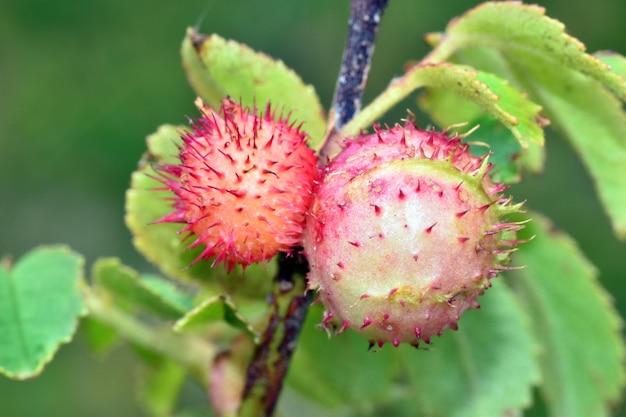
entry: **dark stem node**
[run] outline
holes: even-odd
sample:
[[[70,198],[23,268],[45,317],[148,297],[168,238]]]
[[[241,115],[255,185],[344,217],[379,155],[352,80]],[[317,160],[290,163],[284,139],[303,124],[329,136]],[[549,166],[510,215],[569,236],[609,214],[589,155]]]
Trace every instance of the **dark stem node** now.
[[[279,261],[279,270],[274,280],[274,286],[268,302],[270,311],[267,326],[255,351],[248,367],[240,415],[271,416],[276,406],[289,365],[297,344],[297,340],[305,320],[311,300],[312,294],[305,291],[306,285],[304,277],[308,269],[308,263],[296,256],[287,257],[281,254]]]

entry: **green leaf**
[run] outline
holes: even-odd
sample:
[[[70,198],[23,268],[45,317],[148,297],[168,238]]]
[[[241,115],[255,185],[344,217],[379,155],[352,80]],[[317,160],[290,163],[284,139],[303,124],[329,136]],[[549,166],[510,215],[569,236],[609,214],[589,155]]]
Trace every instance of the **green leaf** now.
[[[224,97],[229,96],[247,106],[259,106],[263,110],[268,102],[280,112],[289,113],[297,123],[304,123],[304,129],[311,137],[310,146],[315,149],[321,146],[324,137],[326,124],[323,109],[313,87],[305,84],[297,74],[282,62],[234,41],[224,39],[214,34],[207,36],[199,34],[193,29],[189,29],[182,46],[183,63],[189,80],[198,95],[209,105],[218,106]]]
[[[378,351],[368,351],[368,342],[354,331],[349,330],[336,337],[330,337],[316,326],[321,320],[321,309],[319,305],[310,309],[299,339],[299,345],[294,355],[287,378],[287,384],[300,394],[333,409],[348,405],[356,412],[365,415],[365,411],[371,408],[374,403],[386,398],[390,388],[392,379],[397,372],[391,348]]]
[[[150,274],[141,274],[140,278],[143,285],[147,286],[151,291],[157,294],[170,304],[176,307],[180,311],[186,312],[192,309],[194,305],[193,299],[187,294],[181,291],[171,282],[165,280],[158,276]]]
[[[461,120],[468,120],[477,123],[484,124],[483,120],[490,117],[481,114],[480,109],[471,103],[447,91],[429,88],[427,94],[419,100],[419,105],[430,114],[438,125],[444,127],[457,123]],[[458,51],[454,56],[454,60],[462,64],[482,69],[488,73],[496,74],[501,78],[511,81],[516,88],[520,88],[515,75],[507,62],[498,52],[491,49],[478,47],[471,47]],[[529,143],[527,148],[512,156],[515,160],[520,175],[522,168],[532,173],[542,173],[545,160],[545,149],[543,144]],[[538,114],[536,121],[538,125],[542,127],[549,124],[548,119],[542,114]],[[491,145],[495,145],[496,140],[485,140]],[[518,178],[514,177],[512,182],[516,182]],[[505,139],[504,135],[495,136]],[[487,122],[488,126],[494,124]]]
[[[444,89],[474,103],[482,110],[498,120],[509,129],[518,140],[523,148],[527,148],[531,144],[543,145],[544,139],[542,126],[542,120],[539,114],[541,107],[531,102],[521,93],[510,86],[508,82],[492,74],[475,71],[469,68],[448,63],[439,64],[422,64],[413,66],[405,75],[393,81],[390,85],[382,94],[359,113],[342,131],[343,136],[357,133],[366,126],[373,122],[392,106],[419,87],[428,87],[438,89]],[[458,119],[454,123],[468,122],[468,120]]]
[[[505,130],[495,118],[481,111],[480,107],[458,95],[443,89],[427,88],[426,93],[420,96],[418,102],[421,109],[430,115],[434,122],[442,129],[449,129],[464,122],[469,122],[464,125],[471,129],[477,125],[481,126],[468,137],[469,142],[482,142],[487,143],[494,154],[490,161],[496,166],[494,173],[497,180],[509,184],[521,181],[523,168],[533,173],[540,173],[543,169],[545,158],[545,149],[542,144],[528,143],[528,147],[523,150],[510,130]],[[548,122],[542,115],[538,115],[537,121],[540,126],[544,126]],[[475,146],[471,151],[483,154]]]
[[[522,148],[511,132],[494,118],[481,112],[478,106],[455,95],[441,90],[429,89],[428,94],[421,96],[419,102],[421,108],[430,114],[434,121],[442,128],[453,134],[459,134],[466,135],[468,129],[475,129],[467,136],[465,141],[469,143],[471,152],[475,155],[482,155],[491,152],[490,162],[495,165],[492,173],[495,181],[511,184],[520,182],[522,178],[521,170],[522,166],[521,160]],[[457,124],[458,120],[466,120],[470,123]]]
[[[595,53],[594,56],[595,57],[610,67],[611,71],[626,80],[626,57],[615,52],[611,51],[601,51]]]
[[[568,139],[583,161],[595,183],[601,201],[610,217],[616,236],[626,240],[626,177],[626,113],[616,96],[626,100],[626,82],[623,76],[623,57],[598,56],[613,65],[614,71],[599,59],[585,53],[584,45],[564,32],[564,24],[544,16],[544,8],[513,2],[484,3],[449,25],[445,36],[431,36],[431,41],[438,44],[429,56],[429,62],[437,62],[451,58],[508,79],[542,105],[553,124]],[[540,162],[543,158],[531,156],[530,163]],[[529,155],[524,155],[522,162],[529,163]]]
[[[113,258],[100,258],[94,265],[92,274],[95,288],[106,291],[117,304],[123,303],[132,308],[139,307],[165,319],[177,319],[184,315],[187,310],[179,304],[171,303],[170,298],[185,298],[172,285],[167,289],[170,294],[169,299],[163,296],[142,280],[137,272],[121,264],[120,260]],[[161,291],[166,290],[162,284]]]
[[[467,139],[471,152],[475,155],[482,155],[491,151],[492,155],[489,158],[489,162],[493,164],[492,177],[495,181],[508,184],[520,182],[522,178],[519,157],[522,151],[521,147],[510,132],[494,119],[486,115],[484,115],[473,121],[473,125],[481,126],[471,134]],[[487,149],[484,144],[488,145]]]
[[[533,330],[542,343],[540,360],[544,381],[540,388],[551,416],[584,417],[596,417],[609,416],[610,404],[618,400],[626,382],[624,370],[625,348],[621,333],[622,323],[610,300],[609,296],[596,280],[597,271],[585,258],[571,238],[559,231],[544,217],[536,213],[531,213],[532,221],[519,234],[522,239],[535,235],[534,241],[522,245],[515,259],[516,263],[527,267],[512,274],[510,278],[532,318]]]
[[[174,327],[174,331],[181,332],[203,327],[211,323],[218,321],[225,321],[232,326],[250,335],[255,341],[258,337],[251,324],[237,311],[237,307],[233,304],[231,300],[225,296],[220,296],[212,297],[205,300],[199,305],[189,312],[175,323]]]
[[[402,350],[406,372],[413,388],[409,395],[421,415],[436,417],[486,417],[510,415],[517,415],[516,411],[528,406],[532,398],[532,388],[539,380],[536,343],[531,334],[527,317],[510,291],[499,278],[493,281],[493,287],[482,296],[480,310],[466,312],[460,319],[458,332],[446,331],[441,338],[434,339],[429,351]]]
[[[626,163],[626,114],[621,103],[605,90],[599,89],[595,81],[574,71],[552,69],[536,74],[536,83],[540,84],[534,91],[546,108],[546,112],[554,124],[568,139],[592,177],[601,201],[611,220],[615,233],[622,239],[626,239]]]
[[[153,134],[147,137],[148,150],[144,155],[139,165],[139,169],[132,174],[131,186],[126,195],[126,223],[133,235],[133,242],[138,251],[159,268],[168,277],[200,283],[218,293],[224,292],[224,288],[234,291],[242,291],[248,294],[264,297],[276,267],[276,261],[272,260],[263,265],[250,265],[244,278],[243,268],[236,266],[229,276],[222,266],[211,267],[211,263],[203,260],[193,263],[202,251],[202,247],[187,250],[178,232],[182,229],[181,225],[169,223],[153,223],[173,210],[170,199],[174,195],[168,191],[158,191],[164,187],[157,179],[159,175],[153,168],[160,164],[177,163],[178,145],[182,143],[180,135],[186,130],[183,126],[163,125]],[[242,279],[246,280],[246,285],[241,285]]]
[[[451,56],[457,51],[466,47],[485,46],[498,50],[512,62],[517,61],[516,57],[523,57],[522,61],[532,63],[543,68],[554,67],[568,68],[587,75],[600,82],[622,99],[626,99],[626,83],[623,78],[612,72],[608,66],[585,52],[585,47],[580,41],[564,32],[565,26],[560,22],[545,16],[545,8],[535,5],[527,5],[517,2],[486,2],[471,10],[448,25],[445,35],[438,37],[439,41],[435,50],[429,56],[431,62],[439,62]],[[524,72],[524,67],[514,67],[520,72]]]
[[[24,379],[36,376],[41,372],[46,363],[50,361],[61,344],[69,342],[77,328],[78,318],[85,313],[81,291],[84,261],[82,257],[65,247],[52,246],[39,248],[26,253],[10,270],[6,262],[0,265],[0,372],[14,379]]]

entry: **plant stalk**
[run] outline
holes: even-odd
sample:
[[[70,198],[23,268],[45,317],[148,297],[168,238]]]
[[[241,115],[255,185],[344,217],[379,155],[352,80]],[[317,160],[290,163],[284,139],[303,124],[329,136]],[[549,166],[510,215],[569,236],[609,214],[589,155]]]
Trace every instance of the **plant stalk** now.
[[[382,15],[388,3],[388,0],[351,0],[351,11],[349,20],[347,41],[343,55],[342,62],[329,117],[328,130],[325,143],[320,152],[320,156],[323,163],[331,159],[340,149],[341,138],[338,134],[342,127],[349,122],[360,109],[364,90],[366,85],[374,49],[375,40]]]
[[[138,320],[133,316],[121,310],[111,303],[104,300],[91,290],[84,290],[84,297],[90,316],[99,321],[113,328],[129,341],[150,351],[160,353],[177,362],[189,370],[191,374],[203,381],[208,382],[208,373],[210,365],[218,350],[214,346],[201,339],[191,336],[176,334],[168,327],[151,327]]]
[[[297,344],[298,337],[305,319],[311,300],[311,293],[306,291],[305,275],[308,267],[305,261],[300,261],[293,257],[280,256],[279,265],[279,271],[274,280],[273,289],[269,299],[270,313],[267,326],[261,337],[261,341],[256,348],[252,359],[248,367],[243,397],[239,410],[239,417],[250,417],[271,416],[276,406],[289,365]]]

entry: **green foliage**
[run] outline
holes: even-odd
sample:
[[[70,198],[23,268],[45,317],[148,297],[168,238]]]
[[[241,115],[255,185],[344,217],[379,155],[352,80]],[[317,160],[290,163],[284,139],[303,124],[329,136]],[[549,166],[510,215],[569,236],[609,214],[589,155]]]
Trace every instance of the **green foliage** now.
[[[93,352],[99,354],[107,354],[116,344],[120,340],[116,331],[116,330],[89,316],[84,318],[81,323],[80,330],[82,335],[85,339]]]
[[[517,258],[517,262],[526,267],[511,275],[510,280],[530,316],[535,337],[543,343],[540,358],[543,380],[540,390],[551,416],[585,417],[590,416],[610,416],[609,406],[617,401],[623,388],[626,377],[623,366],[626,353],[621,336],[622,322],[612,305],[610,297],[596,280],[596,270],[585,258],[571,238],[558,230],[544,217],[536,213],[531,213],[533,220],[521,234],[522,238],[535,237],[533,241],[524,245]]]
[[[544,8],[536,5],[524,5],[520,3],[486,2],[470,11],[463,16],[449,24],[444,36],[431,35],[431,43],[438,43],[436,49],[430,59],[436,61],[438,57],[448,57],[459,50],[470,47],[486,47],[498,51],[504,58],[512,63],[520,63],[522,67],[514,67],[516,72],[524,72],[525,69],[534,67],[544,69],[556,68],[573,70],[594,78],[623,99],[626,99],[626,85],[623,78],[614,73],[605,65],[585,52],[585,47],[580,41],[565,33],[565,26],[556,20],[546,17]]]
[[[533,386],[539,382],[539,371],[536,360],[538,349],[537,342],[531,334],[527,316],[512,293],[498,278],[487,294],[482,297],[480,310],[467,312],[459,321],[459,331],[454,333],[447,331],[441,339],[434,342],[430,352],[403,351],[403,368],[408,374],[411,387],[411,398],[424,415],[452,417],[486,417],[506,414],[506,410],[521,409],[530,405]]]
[[[547,113],[555,126],[568,138],[594,180],[600,198],[613,223],[614,230],[619,238],[626,239],[626,182],[622,179],[626,177],[626,114],[621,103],[606,91],[599,89],[595,81],[572,71],[554,71],[544,71],[538,78],[543,86],[535,91],[545,105]]]
[[[288,384],[302,395],[310,398],[331,409],[349,406],[350,408],[364,412],[378,401],[383,400],[389,391],[393,375],[397,372],[392,350],[384,349],[376,353],[368,351],[366,341],[355,333],[348,331],[337,338],[331,338],[315,326],[320,322],[321,311],[318,307],[309,313],[300,337],[300,345],[292,361],[290,373],[287,380]],[[347,383],[346,378],[348,374],[352,383]]]
[[[170,125],[164,125],[159,128],[157,132],[147,138],[148,151],[144,154],[137,171],[132,174],[131,185],[126,197],[126,223],[133,234],[133,243],[140,252],[156,265],[168,276],[184,280],[206,282],[216,273],[209,263],[203,262],[192,264],[202,249],[190,250],[185,250],[185,245],[177,232],[183,227],[173,224],[162,224],[157,227],[152,224],[173,210],[165,194],[154,191],[162,188],[163,184],[158,181],[159,175],[154,168],[160,164],[175,163],[178,152],[177,145],[181,143],[180,134],[184,132],[186,128]]]
[[[583,43],[565,33],[563,24],[544,15],[544,8],[509,2],[504,3],[485,3],[469,12],[449,25],[445,34],[430,35],[429,42],[436,47],[428,57],[428,62],[438,62],[448,59],[496,74],[508,80],[532,99],[543,106],[545,113],[553,124],[572,144],[594,180],[601,200],[612,221],[616,236],[626,239],[626,177],[626,114],[619,99],[626,100],[626,81],[623,76],[623,59],[618,56],[606,55],[606,59],[613,64],[614,71],[599,59],[586,53]],[[535,161],[530,164],[537,168]]]
[[[186,300],[179,304],[171,303],[172,299],[185,299],[184,295],[176,293],[176,289],[171,286],[159,285],[160,292],[154,290],[154,280],[150,286],[141,279],[137,272],[122,265],[118,259],[99,259],[93,267],[94,288],[101,289],[107,293],[115,303],[141,308],[165,319],[176,319],[187,313],[184,305],[192,303]],[[164,296],[165,291],[170,295]]]
[[[368,125],[399,101],[420,87],[427,87],[443,89],[470,101],[505,125],[519,141],[523,148],[527,148],[530,143],[542,145],[544,141],[543,132],[540,125],[539,106],[531,102],[522,94],[509,86],[507,82],[492,74],[477,72],[467,68],[446,63],[434,64],[427,63],[415,65],[411,68],[401,77],[393,81],[390,86],[349,123],[341,132],[346,135],[354,134]],[[430,106],[435,118],[451,117],[457,112],[450,113],[445,110]],[[462,119],[458,119],[451,124],[468,121]]]
[[[201,35],[189,28],[182,47],[183,65],[186,70],[189,81],[196,92],[209,105],[218,106],[222,99],[228,95],[239,100],[246,106],[258,106],[262,111],[269,102],[278,113],[290,114],[295,123],[304,123],[304,129],[311,137],[310,147],[317,149],[321,146],[325,129],[324,111],[312,86],[305,85],[294,71],[286,67],[282,61],[275,60],[264,54],[252,50],[248,47],[231,40],[226,40],[215,34],[208,36]]]
[[[42,247],[31,251],[18,260],[11,268],[7,259],[0,266],[0,372],[12,378],[21,379],[35,377],[42,371],[45,364],[50,361],[61,344],[69,342],[77,327],[78,319],[85,311],[81,295],[81,289],[83,274],[83,258],[64,247]]]
[[[252,327],[243,316],[241,316],[234,304],[226,297],[222,295],[206,299],[200,304],[175,323],[174,330],[179,332],[206,327],[206,325],[216,322],[225,322],[249,334],[252,338],[256,339],[258,337]]]
[[[489,152],[491,153],[489,160],[494,166],[492,172],[492,178],[496,181],[508,184],[520,182],[522,178],[521,172],[522,158],[519,157],[523,154],[521,147],[510,131],[503,126],[496,120],[489,116],[484,115],[472,120],[479,128],[472,132],[468,139],[472,153],[479,155]],[[544,148],[532,145],[532,149],[542,149]]]
[[[594,56],[601,61],[609,66],[612,72],[616,74],[625,79],[626,79],[626,57],[620,55],[614,52],[608,51],[601,51],[594,54]]]
[[[301,337],[301,345],[294,358],[288,384],[302,395],[321,403],[329,409],[317,415],[343,415],[347,406],[358,415],[379,415],[380,410],[389,408],[389,400],[410,405],[396,410],[392,415],[403,416],[423,415],[453,417],[457,416],[486,417],[500,415],[507,410],[524,408],[530,404],[532,389],[539,381],[539,370],[537,362],[538,345],[531,331],[526,314],[505,283],[496,281],[488,296],[482,297],[480,310],[466,313],[460,320],[458,332],[446,331],[443,336],[417,350],[406,345],[396,349],[383,348],[379,351],[368,351],[366,341],[351,331],[334,338],[329,338],[313,326],[321,313],[316,309],[309,317]],[[346,375],[350,375],[351,379],[360,383],[346,383]]]

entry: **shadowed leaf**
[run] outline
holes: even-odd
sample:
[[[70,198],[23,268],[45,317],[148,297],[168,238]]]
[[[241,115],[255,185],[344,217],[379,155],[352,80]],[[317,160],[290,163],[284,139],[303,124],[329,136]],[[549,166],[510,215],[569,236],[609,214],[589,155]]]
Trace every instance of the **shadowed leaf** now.
[[[321,309],[317,306],[310,310],[302,329],[298,348],[294,355],[287,378],[287,384],[301,395],[320,403],[332,410],[331,415],[339,415],[337,409],[347,405],[363,411],[387,396],[391,386],[391,381],[397,370],[394,365],[392,348],[388,347],[378,352],[368,351],[368,342],[353,331],[349,330],[336,337],[330,337],[316,326],[321,320]]]
[[[409,397],[421,414],[433,417],[485,417],[514,415],[531,403],[533,386],[539,382],[539,370],[537,360],[537,345],[530,331],[528,319],[509,289],[497,278],[490,289],[480,299],[481,309],[467,311],[461,318],[458,332],[446,331],[442,337],[433,340],[427,351],[403,350],[404,367],[413,388]]]
[[[544,217],[536,213],[531,213],[532,220],[520,234],[521,239],[535,235],[534,241],[525,244],[516,255],[515,262],[526,267],[511,274],[510,278],[531,316],[533,330],[542,343],[540,359],[544,381],[540,388],[550,416],[585,417],[592,416],[597,417],[610,416],[610,404],[617,401],[626,381],[623,365],[625,357],[625,346],[620,334],[622,323],[611,302],[610,297],[596,280],[596,270],[585,258],[571,238],[559,231]]]
[[[174,361],[159,354],[147,350],[136,348],[142,361],[140,369],[141,377],[138,389],[138,395],[140,403],[150,416],[155,417],[169,417],[171,416],[178,401],[179,394],[186,376],[184,368]]]

